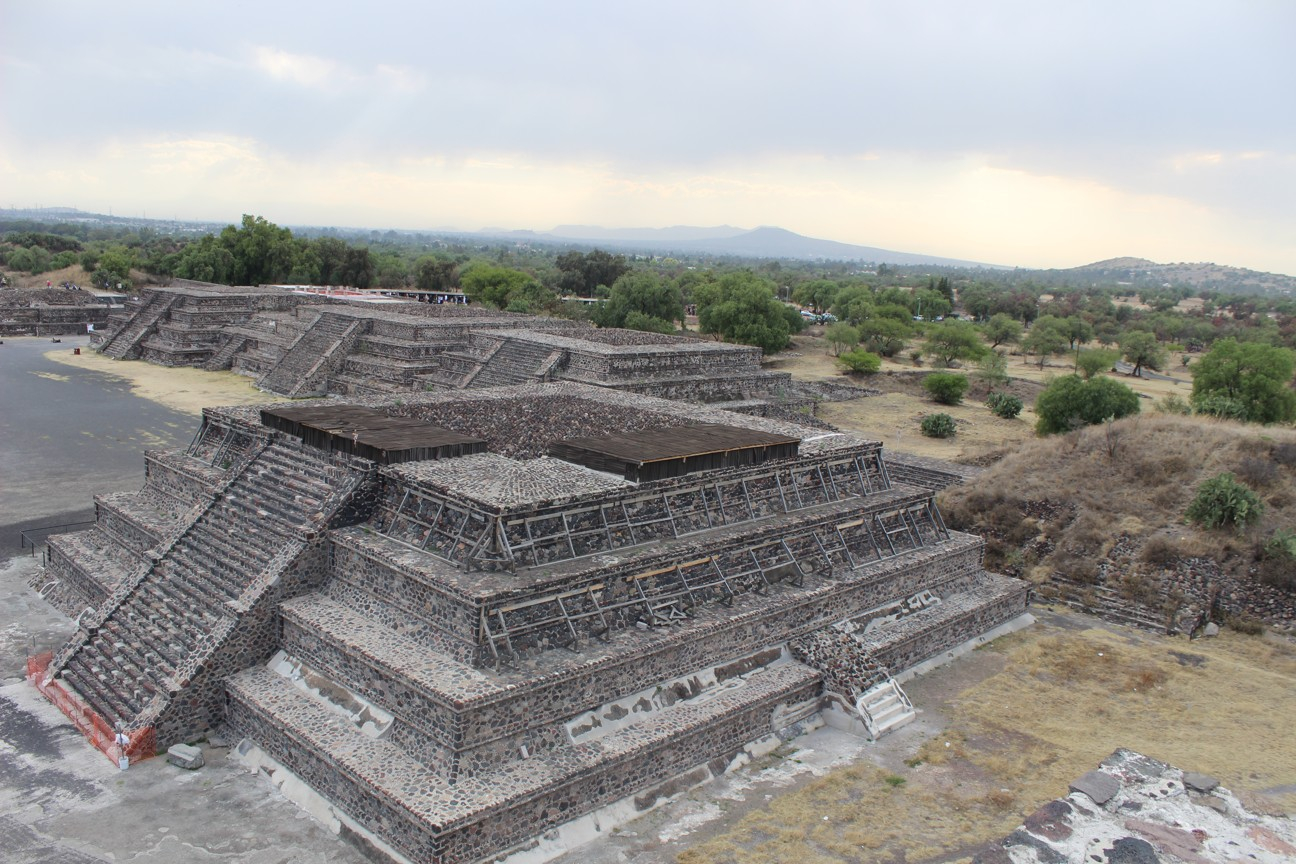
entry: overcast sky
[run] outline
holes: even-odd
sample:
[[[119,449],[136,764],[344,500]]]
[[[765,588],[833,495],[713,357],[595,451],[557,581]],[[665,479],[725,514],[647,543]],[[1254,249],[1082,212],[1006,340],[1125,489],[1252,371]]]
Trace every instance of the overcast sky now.
[[[1022,267],[1070,267],[1124,254],[1173,261],[1210,261],[1296,275],[1296,1],[1071,2],[872,2],[392,2],[85,2],[0,0],[0,206],[68,206],[120,215],[235,221],[248,212],[278,223],[386,228],[551,228],[562,223],[641,228],[680,225],[780,226],[813,237]]]

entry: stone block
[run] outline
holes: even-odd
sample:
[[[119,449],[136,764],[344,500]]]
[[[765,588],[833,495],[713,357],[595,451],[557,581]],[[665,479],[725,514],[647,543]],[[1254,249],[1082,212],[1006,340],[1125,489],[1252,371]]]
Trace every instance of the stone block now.
[[[1079,792],[1088,796],[1097,804],[1101,806],[1115,796],[1120,791],[1120,783],[1115,777],[1100,771],[1090,771],[1071,783],[1069,787],[1071,792]]]
[[[1202,793],[1208,793],[1214,790],[1219,785],[1219,781],[1212,776],[1196,772],[1184,772],[1183,776],[1183,780],[1185,787],[1192,791]]]
[[[176,744],[167,749],[167,759],[169,763],[188,770],[195,770],[204,766],[204,759],[201,749],[190,745],[182,744]]]

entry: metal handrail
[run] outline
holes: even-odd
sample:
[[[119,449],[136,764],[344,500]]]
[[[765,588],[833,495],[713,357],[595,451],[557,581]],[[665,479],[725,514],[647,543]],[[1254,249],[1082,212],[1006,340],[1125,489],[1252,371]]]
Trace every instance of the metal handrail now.
[[[20,549],[31,547],[31,555],[35,556],[35,551],[39,543],[29,535],[45,532],[45,538],[61,529],[89,526],[95,524],[95,520],[41,526],[20,531]]]

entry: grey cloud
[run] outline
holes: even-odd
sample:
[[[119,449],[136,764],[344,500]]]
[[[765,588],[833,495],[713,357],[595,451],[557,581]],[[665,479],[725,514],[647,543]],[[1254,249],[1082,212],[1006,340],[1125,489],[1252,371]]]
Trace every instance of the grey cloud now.
[[[697,166],[771,153],[851,154],[887,150],[937,159],[968,153],[994,154],[997,164],[1229,200],[1291,187],[1291,162],[1277,185],[1239,177],[1238,185],[1156,171],[1167,153],[1216,149],[1296,152],[1292,114],[1284,105],[1296,68],[1287,40],[1296,29],[1296,6],[1285,3],[889,3],[380,3],[366,7],[326,2],[308,6],[155,4],[37,3],[7,11],[10,49],[19,63],[6,65],[0,83],[13,116],[51,118],[7,130],[14,147],[87,152],[106,138],[228,136],[253,139],[294,159],[339,153],[380,158],[506,150],[554,160],[596,159],[639,171],[658,166]],[[269,77],[253,63],[258,45],[334,62],[342,73],[325,90]],[[382,65],[409,68],[420,87],[396,87],[377,71]]]

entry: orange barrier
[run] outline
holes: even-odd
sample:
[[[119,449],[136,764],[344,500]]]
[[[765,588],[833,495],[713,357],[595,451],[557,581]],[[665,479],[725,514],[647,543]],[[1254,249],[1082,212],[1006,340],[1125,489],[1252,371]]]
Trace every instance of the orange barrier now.
[[[53,652],[45,652],[27,658],[26,677],[49,701],[55,705],[92,744],[116,764],[123,755],[133,764],[156,754],[156,735],[153,726],[123,733],[126,739],[124,747],[117,744],[117,730],[75,694],[56,680],[45,681],[46,673],[53,658]]]

